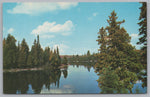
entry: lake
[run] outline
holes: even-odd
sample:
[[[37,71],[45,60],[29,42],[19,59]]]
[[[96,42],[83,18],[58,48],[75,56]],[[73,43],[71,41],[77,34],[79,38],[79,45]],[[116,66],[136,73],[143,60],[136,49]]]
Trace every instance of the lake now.
[[[90,94],[95,93],[99,93],[102,91],[98,86],[98,82],[96,81],[99,77],[98,76],[94,71],[94,68],[92,67],[88,67],[81,65],[69,65],[67,69],[51,70],[28,71],[16,72],[10,73],[8,72],[3,74],[3,90],[4,94],[49,94],[68,93],[72,93],[76,94],[76,93],[80,94],[83,93]],[[133,93],[142,93],[146,93],[147,89],[147,87],[141,87],[142,83],[141,81],[137,81],[132,90]]]

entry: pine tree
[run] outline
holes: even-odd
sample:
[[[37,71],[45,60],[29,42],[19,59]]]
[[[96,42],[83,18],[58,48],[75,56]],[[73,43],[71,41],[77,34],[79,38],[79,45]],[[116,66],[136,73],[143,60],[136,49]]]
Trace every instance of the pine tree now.
[[[117,21],[117,17],[118,18],[115,12],[114,10],[109,17],[110,18],[106,21],[110,24],[106,27],[106,30],[108,34],[107,38],[106,36],[107,41],[106,42],[108,43],[102,42],[105,44],[103,47],[102,43],[99,42],[102,40],[106,40],[102,38],[98,39],[99,44],[101,44],[100,49],[100,57],[99,55],[100,61],[98,61],[98,64],[103,64],[102,66],[100,65],[98,66],[103,70],[99,73],[104,72],[103,69],[104,68],[111,67],[111,71],[112,70],[116,73],[119,78],[118,82],[116,83],[119,83],[117,87],[117,90],[125,89],[125,88],[130,90],[130,92],[132,92],[132,88],[134,83],[136,82],[137,78],[137,72],[139,72],[141,67],[140,66],[140,65],[136,51],[136,50],[130,43],[130,39],[131,39],[129,35],[123,27],[121,29],[120,25],[125,22],[125,20],[121,21]],[[111,88],[114,86],[110,86]],[[100,32],[105,32],[103,31],[102,31]],[[104,48],[108,47],[107,48],[107,49]],[[102,55],[103,54],[105,55]]]
[[[139,38],[139,42],[136,44],[143,44],[144,45],[143,48],[146,48],[147,46],[147,3],[145,2],[140,3],[142,4],[142,7],[140,7],[141,13],[140,12],[140,17],[139,18],[140,22],[138,23],[140,27],[139,31],[139,35],[142,37]]]
[[[58,64],[61,64],[61,59],[59,54],[59,50],[58,45],[56,51],[57,51],[56,54],[57,52]]]
[[[140,22],[138,23],[140,27],[139,30],[139,35],[142,37],[139,38],[139,42],[137,42],[137,44],[141,44],[144,46],[141,48],[142,54],[141,58],[142,60],[142,65],[143,63],[145,70],[147,67],[147,6],[146,2],[142,2],[142,7],[140,7],[141,13],[140,12],[140,17],[139,18]]]
[[[91,59],[91,55],[89,49],[87,52],[87,56],[86,56],[88,61],[89,63]],[[81,58],[80,57],[80,59],[81,59]]]
[[[12,35],[8,34],[6,41],[4,38],[3,45],[3,62],[4,68],[16,68],[17,66],[17,51],[16,40]]]
[[[49,63],[50,52],[50,48],[48,47],[46,47],[44,52],[43,55],[43,60],[44,62],[43,63],[44,65]]]
[[[36,46],[37,54],[37,65],[41,66],[43,63],[43,51],[41,47],[39,39],[39,34],[37,37],[37,46],[36,44],[37,48]]]
[[[17,51],[17,68],[19,68],[19,57],[21,46],[19,41],[18,40]]]
[[[89,49],[87,52],[87,56],[90,56],[91,55]]]
[[[37,58],[36,47],[37,42],[36,44],[36,39],[35,39],[30,52],[29,51],[29,55],[27,61],[27,65],[30,67],[35,67],[37,64],[37,60],[36,62]]]
[[[109,24],[106,28],[109,34],[108,37],[111,39],[108,42],[108,53],[110,56],[110,66],[111,66],[113,70],[115,70],[118,75],[120,79],[120,86],[117,87],[119,87],[126,88],[130,90],[130,93],[134,83],[136,82],[137,78],[137,77],[136,73],[140,71],[140,65],[136,51],[136,50],[130,43],[130,39],[131,39],[129,35],[123,27],[121,29],[120,25],[125,22],[125,20],[121,21],[117,21],[117,17],[115,12],[113,11],[109,17],[109,20],[107,20]]]
[[[41,47],[39,39],[39,34],[37,37],[37,41],[35,38],[34,43],[31,50],[30,54],[29,58],[30,56],[30,59],[28,59],[28,65],[34,64],[33,65],[33,67],[37,66],[36,67],[42,66],[43,62],[44,64],[43,59],[43,49]]]
[[[33,64],[34,66],[38,66],[39,63],[37,50],[37,43],[35,38],[34,43],[34,45],[32,47],[31,52],[33,59]]]
[[[105,66],[109,64],[106,64],[107,60],[107,55],[108,57],[107,50],[107,43],[108,39],[107,34],[104,28],[103,27],[99,30],[98,35],[99,33],[98,38],[96,41],[98,41],[98,45],[100,45],[100,49],[97,50],[101,52],[98,54],[98,57],[97,62],[95,66],[96,68],[95,67],[95,72],[99,73],[97,72],[102,73],[102,69],[103,67],[107,67],[108,66]]]
[[[59,62],[58,56],[55,48],[54,51],[53,56],[53,60],[52,64],[55,68],[56,69],[61,65],[57,62]]]
[[[34,63],[33,60],[34,60],[32,52],[29,52],[28,58],[27,61],[27,67],[34,67]]]
[[[4,37],[3,42],[3,68],[7,68],[6,59],[6,55],[5,54],[7,53],[6,46],[6,39]]]
[[[141,58],[140,59],[143,66],[145,70],[145,72],[141,72],[140,75],[141,73],[140,79],[144,82],[142,86],[145,87],[143,86],[147,86],[147,3],[145,2],[141,2],[142,6],[141,5],[140,10],[141,10],[139,18],[140,22],[137,24],[140,26],[139,31],[139,35],[142,37],[139,38],[139,42],[137,42],[137,44],[142,45],[144,46],[141,48]]]
[[[18,64],[20,68],[24,68],[27,67],[27,61],[29,52],[29,48],[25,40],[26,39],[23,39],[21,45],[21,49],[20,47],[19,53]]]

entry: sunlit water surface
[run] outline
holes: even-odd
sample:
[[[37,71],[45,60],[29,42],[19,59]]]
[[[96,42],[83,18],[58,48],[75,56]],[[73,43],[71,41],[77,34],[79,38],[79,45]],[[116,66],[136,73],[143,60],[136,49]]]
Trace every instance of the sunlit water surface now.
[[[67,70],[55,71],[49,72],[47,73],[39,71],[28,71],[20,73],[20,72],[13,74],[15,73],[4,73],[4,87],[3,89],[5,94],[35,94],[33,93],[40,94],[48,94],[53,93],[51,94],[58,93],[99,93],[101,92],[101,90],[98,86],[98,82],[96,80],[99,78],[95,72],[93,67],[88,68],[84,66],[78,66],[78,67],[75,65],[69,65]],[[146,93],[147,88],[142,88],[142,83],[141,81],[137,81],[132,90],[133,93],[136,93],[138,89],[138,93]]]

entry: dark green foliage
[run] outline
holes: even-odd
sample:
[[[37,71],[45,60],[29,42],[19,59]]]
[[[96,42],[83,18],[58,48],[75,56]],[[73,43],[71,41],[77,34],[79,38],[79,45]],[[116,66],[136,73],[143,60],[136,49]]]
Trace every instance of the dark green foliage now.
[[[142,70],[140,74],[139,72],[139,78],[143,81],[143,85],[141,86],[145,87],[143,86],[147,86],[147,3],[145,2],[140,3],[143,5],[140,7],[141,12],[140,13],[139,20],[141,21],[137,24],[140,26],[139,31],[140,39],[139,37],[139,42],[136,43],[140,45],[142,44],[143,46],[141,49],[140,54],[141,58],[140,56],[141,64],[143,65],[145,72],[142,72]]]
[[[60,63],[61,61],[59,60],[61,60],[59,55],[57,53],[55,49],[53,53],[53,51],[50,51],[49,64],[50,65],[54,67],[54,69],[58,69],[58,68],[61,64]]]
[[[37,37],[37,41],[35,38],[34,43],[32,46],[31,51],[29,51],[29,48],[24,38],[21,43],[21,45],[18,41],[18,46],[16,46],[16,39],[12,36],[9,34],[6,40],[4,37],[3,44],[3,65],[4,69],[21,68],[30,68],[47,66],[51,68],[58,69],[61,63],[61,59],[59,55],[59,50],[57,47],[57,53],[55,49],[54,52],[50,51],[50,48],[48,47],[47,46],[43,52],[43,49],[41,47],[39,39],[39,34]]]
[[[97,64],[96,62],[95,66],[95,72],[100,73],[102,73],[102,68],[104,67],[108,67],[106,65],[108,64],[106,63],[108,58],[107,49],[107,47],[106,49],[108,39],[107,34],[104,28],[103,27],[99,30],[98,35],[99,33],[98,38],[96,41],[98,41],[98,45],[100,45],[100,49],[97,50],[101,52],[98,54]]]
[[[67,65],[68,63],[67,57],[65,55],[62,62],[62,64]]]
[[[140,22],[138,23],[140,27],[139,31],[139,35],[141,35],[141,38],[140,36],[138,44],[144,44],[144,47],[147,47],[147,3],[145,2],[140,3],[142,4],[142,7],[140,7],[141,12],[139,18]]]
[[[37,36],[37,40],[38,41],[34,40],[34,45],[33,45],[31,50],[31,54],[33,57],[33,64],[36,66],[41,66],[43,63],[43,54],[42,56],[43,52],[43,51],[40,44],[39,40],[39,36]]]
[[[3,64],[4,68],[16,68],[17,66],[17,51],[16,40],[12,35],[8,34],[7,39],[4,39],[3,42]]]
[[[58,52],[56,52],[58,60],[58,64],[61,64],[61,59],[59,55],[59,48],[57,47],[56,51]]]
[[[74,55],[69,57],[68,59],[68,63],[71,64],[75,64],[79,63],[91,65],[91,66],[94,65],[95,65],[95,63],[97,60],[97,53],[95,54],[94,52],[92,55],[88,49],[87,54],[81,55],[75,55],[77,56]]]
[[[28,56],[27,63],[27,67],[34,67],[33,58],[31,51]]]
[[[68,74],[67,70],[63,70],[64,79],[65,78],[67,78]]]
[[[138,54],[136,50],[130,43],[130,39],[131,39],[129,35],[123,27],[121,29],[120,25],[125,22],[125,20],[121,21],[117,21],[117,17],[118,18],[115,12],[113,11],[109,17],[109,18],[107,21],[109,25],[105,29],[102,27],[99,32],[98,40],[97,40],[100,47],[99,51],[100,51],[96,65],[95,64],[96,69],[95,71],[100,75],[100,79],[98,80],[101,84],[100,86],[103,90],[103,88],[107,88],[108,89],[108,93],[114,93],[113,89],[116,90],[117,93],[122,93],[122,90],[126,90],[127,88],[131,93],[133,85],[138,79],[137,74],[138,73],[139,73],[142,67],[142,66],[140,63]],[[114,76],[114,80],[113,77],[110,76]]]
[[[43,53],[43,61],[44,63],[42,64],[46,64],[49,63],[50,52],[50,48],[48,47],[46,47]]]
[[[3,78],[4,76],[3,80],[4,84],[3,82],[3,93],[6,94],[16,94],[16,91],[20,90],[21,92],[21,94],[26,94],[29,88],[29,86],[32,86],[33,91],[35,94],[39,94],[42,90],[44,84],[46,89],[50,89],[51,88],[50,85],[55,83],[55,86],[59,87],[59,82],[61,75],[61,71],[59,70],[55,70],[49,69],[51,70],[46,70],[34,71],[18,72],[20,73],[16,72],[14,72],[8,73],[10,72],[5,72]],[[67,75],[67,72],[66,73]]]
[[[99,85],[102,90],[101,93],[114,93],[116,89],[117,91],[119,83],[119,78],[117,74],[112,70],[111,69],[110,67],[105,68],[105,66],[102,71],[103,71],[103,75],[102,73],[100,77],[98,80]]]
[[[108,38],[107,39],[107,34],[104,28],[103,27],[99,30],[98,35],[99,33],[98,38],[96,41],[98,41],[98,45],[100,45],[100,47],[99,51],[102,53],[104,53],[106,50],[106,46]]]
[[[29,49],[27,44],[25,40],[25,39],[22,40],[21,46],[18,44],[18,48],[21,48],[19,49],[19,56],[18,56],[18,66],[19,68],[24,68],[27,67],[27,59],[28,59]],[[20,46],[20,47],[19,46]]]
[[[87,52],[87,56],[90,56],[91,55],[89,49]]]
[[[41,47],[39,40],[39,36],[37,36],[37,41],[35,38],[34,42],[33,47],[32,45],[31,51],[28,58],[27,65],[30,67],[42,67],[40,66],[44,65],[44,60],[45,62],[44,57],[44,53],[42,48]]]

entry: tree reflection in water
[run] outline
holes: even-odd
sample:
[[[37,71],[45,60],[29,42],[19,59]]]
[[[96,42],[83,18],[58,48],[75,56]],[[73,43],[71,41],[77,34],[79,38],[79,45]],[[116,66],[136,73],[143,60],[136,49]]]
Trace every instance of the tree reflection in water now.
[[[97,80],[98,78],[97,74],[95,74],[94,69],[94,67],[90,65],[81,63],[76,64],[78,65],[73,65],[59,69],[50,69],[48,68],[44,70],[34,71],[26,71],[9,73],[9,72],[3,74],[3,92],[6,94],[39,94],[44,93],[42,94],[59,93],[102,93],[106,94],[121,93],[128,93],[130,92],[126,89],[120,89],[120,91],[118,91],[115,89],[111,87],[110,87],[115,77],[113,77],[113,79],[106,78],[106,84],[99,87],[98,86]],[[139,82],[135,84],[133,90],[132,88],[132,93],[146,93],[147,88],[142,88],[142,84],[139,80]],[[108,73],[108,78],[110,75],[111,77],[113,73],[111,71],[109,75]],[[80,82],[78,84],[76,80],[80,80]],[[89,87],[91,88],[86,88]],[[83,69],[83,73],[82,71]]]
[[[61,71],[60,69],[57,69],[53,70],[46,70],[34,71],[30,71],[16,72],[10,73],[8,72],[3,74],[3,92],[6,94],[11,94],[22,93],[20,94],[33,93],[38,94],[40,93],[43,86],[45,86],[46,89],[50,89],[50,85],[53,84],[58,88],[59,88],[59,82],[61,74]],[[65,79],[67,76],[67,69],[65,69],[62,72],[63,72]]]

